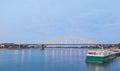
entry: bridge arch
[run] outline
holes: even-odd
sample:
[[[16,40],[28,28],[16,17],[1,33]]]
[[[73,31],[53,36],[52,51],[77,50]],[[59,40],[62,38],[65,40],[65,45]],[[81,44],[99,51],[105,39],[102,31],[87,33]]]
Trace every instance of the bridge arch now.
[[[47,42],[47,44],[57,44],[57,43],[61,41],[71,40],[75,41],[74,40],[85,42],[87,44],[97,44],[97,43],[88,39],[77,36],[65,36],[67,37],[63,37],[57,38],[51,41]],[[63,43],[61,43],[61,44],[62,44]],[[59,44],[60,44],[60,43],[59,43]]]

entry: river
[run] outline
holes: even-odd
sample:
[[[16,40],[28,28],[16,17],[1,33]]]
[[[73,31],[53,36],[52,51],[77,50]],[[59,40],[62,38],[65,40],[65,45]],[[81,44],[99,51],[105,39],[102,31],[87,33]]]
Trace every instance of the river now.
[[[118,57],[111,61],[107,63],[103,64],[99,65],[101,64],[95,64],[87,63],[85,62],[87,51],[89,49],[83,48],[45,48],[45,50],[33,49],[26,49],[16,50],[0,49],[0,71],[119,71],[120,69],[120,57]]]

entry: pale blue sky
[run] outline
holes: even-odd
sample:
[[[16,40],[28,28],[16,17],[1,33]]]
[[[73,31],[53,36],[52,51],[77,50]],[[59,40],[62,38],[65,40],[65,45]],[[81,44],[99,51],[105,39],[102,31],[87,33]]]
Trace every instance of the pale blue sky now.
[[[59,37],[68,36],[80,36],[85,38],[90,39],[96,42],[101,43],[119,43],[120,41],[120,0],[0,0],[0,43],[5,42],[24,43],[43,43]]]

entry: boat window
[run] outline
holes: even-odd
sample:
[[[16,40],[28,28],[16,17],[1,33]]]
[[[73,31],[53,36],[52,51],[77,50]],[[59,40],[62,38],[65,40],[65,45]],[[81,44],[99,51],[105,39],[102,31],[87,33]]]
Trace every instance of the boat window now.
[[[88,54],[97,54],[94,52],[88,52]]]

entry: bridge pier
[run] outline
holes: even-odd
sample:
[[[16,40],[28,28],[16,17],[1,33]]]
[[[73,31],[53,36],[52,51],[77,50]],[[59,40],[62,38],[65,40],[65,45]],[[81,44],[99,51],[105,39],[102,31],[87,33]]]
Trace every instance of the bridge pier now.
[[[43,44],[41,46],[40,44],[40,49],[43,50],[47,47],[45,46],[47,45]]]

